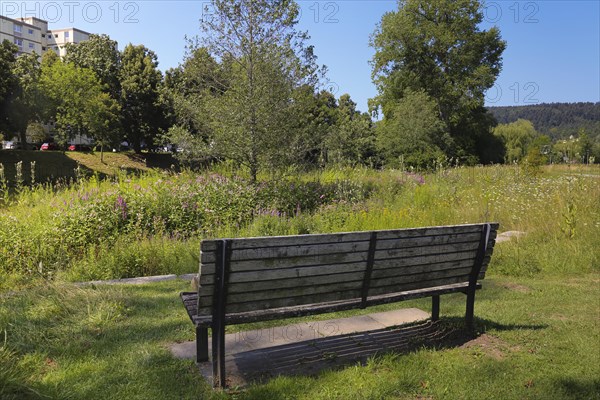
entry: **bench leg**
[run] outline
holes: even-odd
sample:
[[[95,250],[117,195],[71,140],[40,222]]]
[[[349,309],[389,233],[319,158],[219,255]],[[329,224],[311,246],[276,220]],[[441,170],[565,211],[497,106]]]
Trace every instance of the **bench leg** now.
[[[466,325],[469,330],[473,330],[474,326],[474,310],[475,294],[475,290],[472,290],[467,292],[466,314],[465,318],[466,322]]]
[[[435,321],[439,320],[440,306],[440,297],[439,295],[436,295],[432,296],[432,318],[431,316],[432,321]]]
[[[225,361],[225,328],[220,324],[216,324],[213,328],[212,345],[213,367],[213,386],[216,387],[225,388],[226,384]]]
[[[208,352],[208,328],[206,327],[196,326],[196,341],[197,361],[198,363],[208,361],[209,357]]]

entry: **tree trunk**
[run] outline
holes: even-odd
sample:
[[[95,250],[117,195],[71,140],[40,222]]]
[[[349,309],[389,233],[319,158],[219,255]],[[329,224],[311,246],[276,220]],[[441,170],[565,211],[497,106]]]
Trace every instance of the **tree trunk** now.
[[[27,132],[23,131],[19,133],[19,136],[21,144],[23,150],[27,150],[27,140],[26,133]]]

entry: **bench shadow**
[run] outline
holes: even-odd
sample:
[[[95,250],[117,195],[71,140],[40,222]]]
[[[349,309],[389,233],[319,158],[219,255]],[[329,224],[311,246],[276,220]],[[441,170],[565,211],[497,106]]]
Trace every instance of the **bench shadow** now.
[[[369,359],[385,354],[407,354],[418,349],[443,349],[459,347],[483,334],[489,328],[501,330],[544,329],[545,325],[503,325],[487,320],[476,319],[476,327],[485,329],[467,330],[463,318],[446,318],[437,322],[425,321],[389,328],[319,338],[301,342],[278,345],[271,347],[237,353],[226,357],[227,383],[229,387],[238,387],[253,383],[265,383],[269,380],[278,376],[306,376],[316,375],[326,370],[338,369],[357,364],[365,365]],[[199,366],[206,378],[210,375],[210,363],[204,363]]]

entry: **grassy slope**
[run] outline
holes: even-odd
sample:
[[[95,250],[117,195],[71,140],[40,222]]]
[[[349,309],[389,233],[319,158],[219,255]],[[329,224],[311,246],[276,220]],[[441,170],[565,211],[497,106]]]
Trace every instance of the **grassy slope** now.
[[[104,162],[100,161],[101,156],[99,152],[90,153],[50,151],[46,152],[36,151],[0,150],[0,164],[4,165],[7,179],[12,182],[15,176],[15,165],[18,161],[23,163],[23,173],[25,182],[30,182],[31,163],[35,161],[36,181],[41,182],[51,179],[64,178],[68,179],[76,177],[76,169],[79,165],[83,172],[90,174],[96,172],[101,175],[107,175],[111,176],[124,169],[130,172],[139,172],[149,170],[145,165],[144,159],[130,152],[120,153],[104,153]]]
[[[143,157],[130,152],[122,153],[112,153],[108,152],[103,154],[103,161],[101,161],[101,156],[99,152],[90,153],[72,152],[68,152],[66,155],[88,169],[105,175],[114,175],[120,170],[126,169],[125,170],[133,172],[140,172],[148,170]]]

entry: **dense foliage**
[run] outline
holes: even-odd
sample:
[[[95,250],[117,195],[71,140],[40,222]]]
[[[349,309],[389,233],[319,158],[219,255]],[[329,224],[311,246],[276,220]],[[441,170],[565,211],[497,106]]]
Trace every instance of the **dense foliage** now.
[[[83,278],[101,278],[144,275],[163,272],[167,269],[178,268],[174,260],[152,258],[153,247],[166,242],[180,243],[244,227],[257,218],[264,216],[294,216],[312,212],[327,204],[362,201],[370,194],[370,185],[343,181],[328,183],[316,181],[284,180],[254,184],[240,178],[228,178],[218,174],[193,175],[189,174],[170,175],[157,173],[138,178],[119,177],[114,181],[101,182],[95,176],[55,196],[49,186],[23,190],[16,201],[22,204],[20,213],[4,212],[0,213],[0,265],[3,273],[29,274],[51,276],[57,271],[70,272]],[[189,264],[189,253],[184,252],[172,258]],[[42,206],[37,201],[43,197],[52,198]]]
[[[477,0],[438,0],[425,2],[416,0],[399,1],[397,11],[386,13],[372,38],[372,45],[375,49],[372,77],[378,89],[378,96],[372,101],[371,106],[375,112],[383,111],[384,120],[408,118],[412,120],[431,118],[431,108],[426,106],[423,117],[418,111],[397,113],[398,103],[404,101],[416,92],[421,92],[435,103],[436,118],[444,125],[442,131],[413,134],[405,129],[398,130],[399,141],[411,142],[405,150],[429,148],[426,158],[435,158],[437,152],[443,152],[447,157],[458,158],[463,162],[472,163],[493,161],[482,151],[484,147],[489,147],[494,121],[484,107],[484,93],[492,87],[502,67],[502,54],[507,44],[501,39],[499,29],[495,27],[483,31],[479,25],[483,19],[483,7]],[[410,153],[404,153],[406,159]]]

